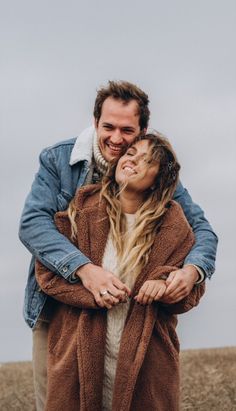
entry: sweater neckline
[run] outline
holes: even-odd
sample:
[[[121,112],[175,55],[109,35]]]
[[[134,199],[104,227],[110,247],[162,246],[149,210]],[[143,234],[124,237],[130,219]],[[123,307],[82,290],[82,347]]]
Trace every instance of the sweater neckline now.
[[[101,171],[102,175],[105,175],[108,170],[109,166],[109,164],[106,160],[102,154],[98,144],[98,139],[97,135],[96,130],[94,130],[93,143],[93,154],[95,163],[100,173]]]

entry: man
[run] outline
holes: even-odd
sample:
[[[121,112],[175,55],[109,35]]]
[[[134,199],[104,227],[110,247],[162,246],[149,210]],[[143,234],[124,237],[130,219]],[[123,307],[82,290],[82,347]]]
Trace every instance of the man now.
[[[24,312],[25,320],[33,330],[33,362],[36,394],[37,410],[43,409],[46,393],[46,364],[47,330],[51,307],[51,300],[38,288],[34,274],[34,261],[36,257],[47,267],[71,282],[81,280],[83,284],[93,295],[98,305],[107,307],[107,299],[103,299],[104,289],[122,301],[127,290],[126,286],[111,273],[100,267],[96,266],[71,243],[57,231],[53,219],[54,215],[57,211],[66,209],[77,188],[82,185],[97,182],[105,173],[111,160],[119,158],[126,146],[133,141],[136,136],[147,129],[149,119],[148,96],[136,86],[127,82],[109,82],[108,86],[100,89],[97,94],[94,110],[94,127],[85,130],[78,138],[65,141],[43,151],[40,156],[40,167],[26,201],[22,216],[19,235],[21,240],[33,255],[26,291]],[[187,296],[196,282],[204,280],[205,276],[210,277],[214,271],[214,265],[217,243],[217,239],[199,206],[193,203],[187,191],[179,184],[173,198],[181,204],[189,223],[193,229],[196,240],[195,245],[187,257],[183,268],[169,274],[168,285],[164,299],[165,303],[174,303]]]

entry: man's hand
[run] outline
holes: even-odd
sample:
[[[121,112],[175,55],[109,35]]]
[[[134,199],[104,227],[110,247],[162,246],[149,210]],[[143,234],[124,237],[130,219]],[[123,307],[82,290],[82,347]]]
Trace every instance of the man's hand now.
[[[166,281],[164,280],[146,280],[140,289],[138,293],[134,298],[137,302],[144,305],[146,304],[150,304],[154,301],[156,301],[160,299],[164,294],[166,289]]]
[[[110,272],[105,270],[101,267],[95,265],[91,263],[89,263],[79,268],[76,272],[76,275],[80,278],[85,288],[92,293],[97,304],[101,307],[111,308],[115,305],[121,302],[125,302],[127,299],[127,294],[129,297],[131,290],[114,275]],[[103,297],[100,293],[104,293]]]
[[[192,289],[199,276],[197,269],[191,265],[186,265],[181,269],[171,272],[166,280],[167,287],[164,295],[160,300],[161,302],[169,304],[173,304],[178,302],[187,296],[188,296]]]

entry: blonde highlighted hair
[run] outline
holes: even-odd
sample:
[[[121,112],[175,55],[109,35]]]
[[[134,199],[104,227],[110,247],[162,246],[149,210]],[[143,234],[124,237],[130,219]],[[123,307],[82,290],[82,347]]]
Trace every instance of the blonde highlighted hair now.
[[[144,139],[149,141],[150,152],[148,154],[149,160],[158,162],[159,168],[154,184],[147,190],[145,199],[135,216],[135,222],[131,232],[127,233],[126,219],[121,207],[119,196],[121,189],[115,179],[116,164],[111,165],[107,174],[102,181],[102,188],[99,196],[105,200],[107,205],[107,210],[113,242],[117,251],[119,277],[123,280],[131,273],[136,278],[148,262],[149,257],[156,233],[168,208],[169,203],[172,198],[177,185],[180,166],[173,149],[168,140],[158,132],[138,136],[130,146]],[[71,223],[72,231],[72,235],[76,237],[76,230],[75,217],[76,213],[72,202],[69,206],[68,213]]]

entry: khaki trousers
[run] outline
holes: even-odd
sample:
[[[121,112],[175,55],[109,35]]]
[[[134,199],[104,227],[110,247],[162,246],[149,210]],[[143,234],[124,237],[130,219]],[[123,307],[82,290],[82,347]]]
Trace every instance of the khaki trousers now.
[[[33,331],[33,349],[32,354],[33,374],[35,394],[36,404],[36,411],[43,411],[45,407],[46,400],[47,384],[47,346],[48,332],[49,322],[43,321],[39,319]]]

